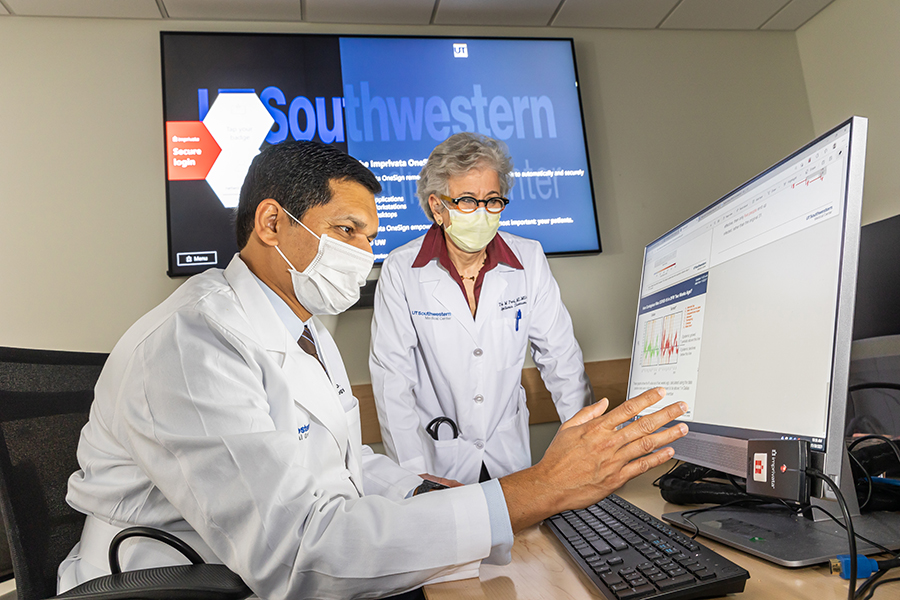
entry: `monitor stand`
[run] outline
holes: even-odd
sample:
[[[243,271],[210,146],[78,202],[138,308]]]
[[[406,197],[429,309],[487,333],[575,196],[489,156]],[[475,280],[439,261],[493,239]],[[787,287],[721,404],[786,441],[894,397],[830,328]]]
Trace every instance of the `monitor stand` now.
[[[722,507],[693,514],[697,509],[662,514],[664,520],[693,533],[699,530],[699,534],[724,544],[785,567],[803,567],[828,561],[840,554],[850,554],[847,531],[819,509],[804,510],[805,517],[783,506],[772,504],[758,507]],[[877,512],[861,514],[851,476],[841,478],[841,493],[846,502],[857,538],[857,554],[871,554],[881,552],[878,548],[861,540],[859,535],[893,550],[900,549],[900,512]],[[823,508],[843,522],[842,513],[838,501],[812,498],[811,504]],[[844,448],[842,459],[842,473],[851,473],[847,452]]]
[[[687,516],[689,523],[682,515],[685,511],[662,514],[664,520],[692,532],[695,524],[703,536],[785,567],[801,567],[827,562],[839,554],[849,554],[847,531],[828,518],[824,521],[816,521],[797,515],[785,508],[745,508],[727,507]],[[852,517],[853,527],[857,534],[879,543],[892,550],[900,549],[900,513],[879,512]],[[857,538],[857,553],[870,554],[882,551]]]

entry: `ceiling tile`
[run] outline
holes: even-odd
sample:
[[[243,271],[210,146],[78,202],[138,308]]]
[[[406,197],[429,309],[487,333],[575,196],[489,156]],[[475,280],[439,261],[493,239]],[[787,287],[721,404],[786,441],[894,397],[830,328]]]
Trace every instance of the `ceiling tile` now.
[[[559,4],[559,0],[440,0],[434,22],[436,24],[471,25],[528,26],[546,26],[549,22]]]
[[[325,23],[397,24],[429,24],[436,0],[381,0],[374,2],[363,0],[306,0],[304,20],[308,22]]]
[[[566,0],[553,23],[554,26],[571,27],[620,28],[655,29],[678,2],[678,0]]]
[[[162,0],[170,19],[177,19],[269,21],[301,21],[301,0]]]
[[[779,12],[768,22],[761,27],[765,30],[782,30],[795,31],[834,0],[793,0]]]
[[[787,0],[683,0],[660,26],[663,29],[704,29],[727,30],[756,30],[785,5]]]
[[[24,16],[92,17],[90,18],[134,18],[157,19],[161,18],[161,14],[155,0],[5,0],[5,4],[13,14]]]
[[[5,7],[2,5],[0,5],[0,15],[7,15],[9,14]]]

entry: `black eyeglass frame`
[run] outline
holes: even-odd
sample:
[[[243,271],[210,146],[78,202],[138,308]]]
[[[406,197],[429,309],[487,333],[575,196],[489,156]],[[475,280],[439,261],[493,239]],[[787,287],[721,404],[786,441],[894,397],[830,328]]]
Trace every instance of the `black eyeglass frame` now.
[[[477,199],[471,196],[463,196],[456,198],[452,198],[443,194],[438,194],[438,197],[444,201],[452,202],[459,211],[465,213],[471,213],[476,211],[479,207],[483,205],[486,211],[492,214],[498,214],[502,212],[511,201],[506,198],[498,196],[485,199]],[[475,208],[470,209],[464,209],[458,205],[462,201],[469,201],[475,203]],[[488,202],[501,201],[503,204],[499,210],[494,210],[488,207]]]

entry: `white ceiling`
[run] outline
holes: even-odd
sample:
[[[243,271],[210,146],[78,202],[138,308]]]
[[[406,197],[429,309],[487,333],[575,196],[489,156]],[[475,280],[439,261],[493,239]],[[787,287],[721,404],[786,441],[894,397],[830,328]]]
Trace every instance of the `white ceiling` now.
[[[39,17],[43,16],[136,19],[177,19],[223,21],[282,21],[316,23],[531,26],[654,29],[729,30],[796,30],[834,0],[0,0],[0,16]]]

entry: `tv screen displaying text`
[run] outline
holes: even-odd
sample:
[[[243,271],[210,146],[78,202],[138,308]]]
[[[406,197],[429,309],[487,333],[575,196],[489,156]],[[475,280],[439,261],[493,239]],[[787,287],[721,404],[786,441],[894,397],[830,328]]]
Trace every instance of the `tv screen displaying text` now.
[[[213,266],[224,267],[237,250],[232,216],[248,166],[262,147],[287,141],[313,139],[335,145],[358,159],[374,173],[384,189],[376,198],[380,228],[372,249],[379,263],[394,249],[425,233],[430,226],[415,191],[419,174],[433,148],[455,132],[472,131],[504,141],[513,157],[515,184],[508,194],[511,201],[501,218],[502,230],[539,240],[548,254],[597,253],[601,248],[571,39],[352,37],[321,35],[162,33],[162,46],[170,276],[191,275]]]

